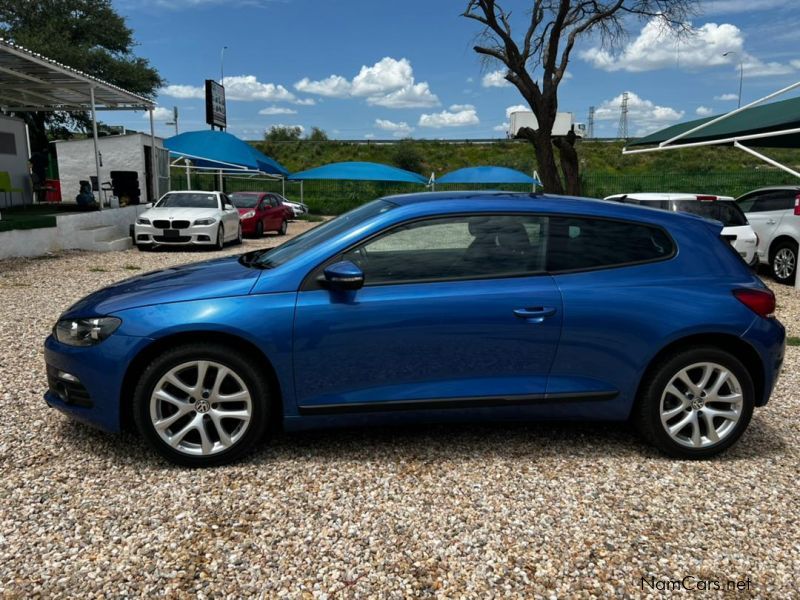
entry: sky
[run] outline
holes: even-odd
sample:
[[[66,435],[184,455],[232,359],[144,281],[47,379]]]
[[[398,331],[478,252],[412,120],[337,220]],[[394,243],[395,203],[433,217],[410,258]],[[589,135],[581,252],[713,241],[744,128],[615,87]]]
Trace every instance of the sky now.
[[[114,5],[135,32],[136,54],[149,59],[167,82],[157,95],[156,135],[174,135],[174,127],[166,125],[174,106],[178,107],[180,131],[206,129],[203,90],[204,79],[220,79],[223,46],[228,131],[245,139],[262,139],[264,131],[275,125],[301,126],[306,133],[315,125],[337,139],[446,138],[505,138],[510,111],[525,108],[520,92],[506,82],[500,64],[485,63],[473,50],[481,30],[479,24],[460,16],[467,0],[253,0],[114,0]],[[617,49],[603,48],[596,39],[585,38],[575,46],[566,76],[559,89],[559,111],[573,112],[575,121],[586,123],[590,106],[595,106],[595,137],[612,137],[617,134],[622,93],[629,92],[629,133],[636,137],[678,122],[727,111],[737,106],[740,68],[743,72],[743,104],[800,80],[800,57],[796,40],[800,17],[792,0],[704,0],[690,22],[692,34],[678,38],[653,20],[629,20],[627,37]],[[101,113],[100,120],[138,130],[149,130],[146,113]],[[531,0],[505,0],[517,38],[522,34]]]

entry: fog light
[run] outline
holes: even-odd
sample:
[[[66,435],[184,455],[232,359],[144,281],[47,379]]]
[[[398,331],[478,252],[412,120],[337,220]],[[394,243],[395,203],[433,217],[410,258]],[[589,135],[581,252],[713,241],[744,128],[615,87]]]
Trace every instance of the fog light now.
[[[76,383],[80,383],[79,379],[75,376],[69,373],[58,370],[57,373],[57,378],[67,381]]]

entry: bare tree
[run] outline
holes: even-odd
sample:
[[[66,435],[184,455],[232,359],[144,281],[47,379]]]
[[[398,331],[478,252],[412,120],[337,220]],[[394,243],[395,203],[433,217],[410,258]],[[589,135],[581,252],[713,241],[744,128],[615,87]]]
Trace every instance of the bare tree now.
[[[469,0],[463,16],[482,23],[483,31],[474,50],[488,59],[502,63],[507,69],[505,79],[518,89],[536,116],[538,129],[521,128],[517,135],[530,141],[534,146],[539,174],[546,192],[563,193],[565,189],[557,168],[554,147],[558,148],[560,162],[567,193],[580,194],[580,185],[578,157],[575,148],[576,137],[573,130],[565,137],[553,138],[552,131],[558,108],[558,88],[564,76],[575,44],[581,36],[596,35],[605,47],[615,47],[624,39],[626,20],[630,17],[662,19],[666,27],[685,29],[687,19],[694,11],[697,0],[531,0],[531,9],[525,21],[526,29],[523,37],[517,41],[512,35],[512,14],[493,0]],[[533,79],[538,72],[542,80]]]

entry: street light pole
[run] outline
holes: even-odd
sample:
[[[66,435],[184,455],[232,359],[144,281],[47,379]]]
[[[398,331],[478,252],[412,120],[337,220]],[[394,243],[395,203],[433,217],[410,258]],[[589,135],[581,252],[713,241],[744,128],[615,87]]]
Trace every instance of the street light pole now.
[[[739,64],[740,75],[738,96],[737,109],[741,107],[742,92],[743,78],[743,58],[740,57]],[[738,53],[734,51],[728,51],[724,53],[721,56],[726,57],[730,55],[738,55]]]
[[[223,46],[221,50],[220,67],[220,82],[219,80],[220,85],[224,85],[224,55],[225,51],[228,47],[227,46]]]

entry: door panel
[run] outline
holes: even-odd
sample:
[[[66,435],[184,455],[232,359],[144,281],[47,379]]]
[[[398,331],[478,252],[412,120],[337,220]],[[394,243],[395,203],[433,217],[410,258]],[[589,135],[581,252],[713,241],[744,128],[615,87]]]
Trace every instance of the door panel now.
[[[500,402],[502,398],[544,395],[547,377],[558,344],[562,319],[561,296],[549,275],[502,279],[371,286],[354,292],[304,291],[299,294],[295,320],[294,355],[297,402],[301,408],[314,406],[483,397]],[[547,315],[515,315],[519,309],[538,311]]]

